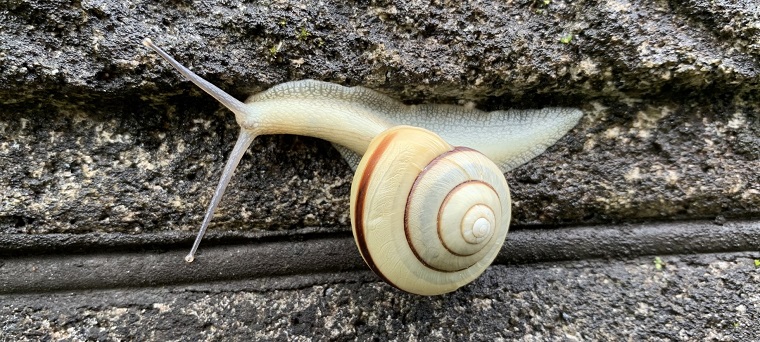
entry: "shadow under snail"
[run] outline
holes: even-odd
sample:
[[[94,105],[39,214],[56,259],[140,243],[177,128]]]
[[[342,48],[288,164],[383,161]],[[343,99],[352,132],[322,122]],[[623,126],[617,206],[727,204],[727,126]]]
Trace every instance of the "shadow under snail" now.
[[[582,115],[581,110],[570,108],[553,108],[486,112],[454,105],[405,105],[378,92],[362,87],[349,87],[313,80],[294,81],[276,85],[241,102],[187,69],[146,38],[142,43],[155,51],[182,74],[233,112],[241,130],[207,210],[200,230],[186,261],[191,262],[235,169],[244,153],[256,136],[267,134],[292,134],[316,137],[332,142],[356,171],[351,188],[350,213],[355,241],[365,262],[384,281],[404,291],[424,295],[435,295],[453,291],[477,278],[495,259],[507,235],[511,213],[510,195],[504,173],[540,154],[576,125]]]

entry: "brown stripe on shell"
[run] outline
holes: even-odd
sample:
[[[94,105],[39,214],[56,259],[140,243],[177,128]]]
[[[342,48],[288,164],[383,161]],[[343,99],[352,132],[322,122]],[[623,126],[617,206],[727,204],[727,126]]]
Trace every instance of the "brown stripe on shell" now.
[[[369,157],[367,164],[362,174],[357,176],[361,176],[358,186],[354,216],[355,217],[357,241],[358,247],[366,263],[372,271],[388,284],[400,289],[400,287],[391,282],[379,269],[375,264],[369,251],[367,243],[364,236],[364,220],[365,199],[370,180],[379,160],[397,133],[391,133],[384,137]]]
[[[430,265],[424,260],[420,256],[412,244],[410,238],[408,219],[411,194],[417,186],[423,175],[442,159],[449,155],[449,154],[461,152],[474,152],[481,153],[476,150],[467,147],[457,146],[451,150],[441,154],[435,158],[429,163],[427,164],[416,178],[407,196],[407,198],[404,215],[404,228],[406,239],[410,249],[418,260],[426,267],[437,271],[451,273],[460,271],[468,268],[470,266],[457,270],[449,271],[445,270],[441,270]],[[445,248],[449,251],[448,247]]]

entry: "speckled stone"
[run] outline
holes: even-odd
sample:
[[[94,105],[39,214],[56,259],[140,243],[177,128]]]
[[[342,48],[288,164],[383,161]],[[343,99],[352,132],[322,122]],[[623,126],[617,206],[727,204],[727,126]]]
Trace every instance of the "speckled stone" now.
[[[242,3],[235,1],[12,0],[0,2],[0,235],[0,269],[32,265],[33,278],[14,277],[16,295],[0,294],[0,341],[75,340],[329,340],[654,340],[760,341],[759,255],[745,245],[757,237],[756,230],[722,230],[728,219],[760,219],[760,34],[757,4],[750,0],[577,0],[311,2],[294,0]],[[309,78],[371,88],[407,103],[443,103],[473,105],[485,110],[573,105],[586,113],[578,126],[545,154],[506,175],[513,195],[513,225],[522,228],[584,227],[573,243],[551,244],[552,229],[535,230],[537,238],[509,241],[510,245],[543,246],[491,267],[476,282],[447,296],[423,297],[400,293],[364,270],[356,250],[323,256],[344,261],[314,270],[301,252],[325,236],[340,236],[342,245],[350,245],[349,194],[352,172],[328,142],[302,136],[259,137],[245,156],[213,222],[209,251],[224,250],[215,265],[172,266],[184,252],[177,249],[198,226],[238,131],[231,114],[183,79],[139,42],[148,36],[193,70],[240,99],[286,81]],[[234,244],[242,236],[253,245],[257,239],[311,240],[283,255],[264,278],[221,282],[213,270],[235,280],[241,272],[227,266],[240,263]],[[43,271],[66,277],[65,267],[79,267],[85,283],[97,281],[97,268],[116,265],[111,257],[140,270],[142,278],[122,273],[104,290],[79,290],[77,281],[63,292],[19,294],[29,278],[49,280]],[[638,244],[626,227],[631,222],[680,220],[679,237],[691,226],[699,242],[679,248],[662,231],[646,230],[660,238]],[[155,259],[182,276],[157,284]],[[648,253],[726,251],[736,247],[737,253],[632,257]],[[578,255],[617,258],[529,263]],[[106,254],[103,265],[88,259],[90,253]],[[45,259],[50,267],[35,269],[33,262]],[[739,231],[725,240],[719,234]]]
[[[760,339],[760,269],[754,265],[757,253],[644,257],[616,261],[594,260],[511,266],[493,266],[476,282],[455,293],[433,297],[423,297],[400,293],[386,284],[373,281],[363,273],[338,274],[327,280],[314,277],[316,284],[303,277],[281,279],[262,284],[233,284],[4,296],[0,302],[1,339],[20,341],[53,340],[169,340],[180,341],[267,340],[310,341],[316,340],[495,341],[517,340],[524,341],[640,340],[655,341],[683,340],[748,341]]]
[[[230,113],[186,82],[139,42],[148,35],[201,75],[240,98],[284,81],[311,78],[373,88],[408,103],[432,102],[475,103],[482,109],[559,105],[578,106],[587,114],[579,126],[541,157],[507,175],[513,192],[514,226],[546,226],[675,219],[756,218],[760,215],[760,56],[757,9],[749,2],[691,0],[663,2],[632,0],[583,1],[435,2],[310,3],[294,1],[241,4],[236,2],[184,1],[167,3],[95,1],[30,1],[0,3],[0,104],[0,232],[4,234],[113,232],[128,233],[196,230],[238,130]],[[261,230],[348,231],[348,195],[352,173],[328,143],[309,138],[280,136],[258,138],[245,158],[210,228],[218,231]]]

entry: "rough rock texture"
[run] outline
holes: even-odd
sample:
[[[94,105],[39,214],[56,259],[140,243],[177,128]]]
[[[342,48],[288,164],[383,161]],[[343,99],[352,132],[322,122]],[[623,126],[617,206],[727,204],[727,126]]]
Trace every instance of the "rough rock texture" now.
[[[760,271],[749,254],[720,254],[692,256],[646,257],[620,261],[590,261],[491,267],[478,281],[457,292],[443,296],[425,297],[399,293],[386,284],[367,279],[367,273],[345,273],[329,284],[312,284],[299,278],[274,280],[268,285],[245,283],[72,293],[6,296],[0,305],[0,322],[4,336],[15,336],[17,341],[32,341],[47,337],[53,340],[175,340],[180,341],[263,340],[309,341],[316,340],[482,341],[505,340],[540,341],[626,340],[673,341],[752,341],[760,339],[757,318],[760,314]]]
[[[555,1],[473,2],[468,4],[383,2],[350,4],[281,2],[262,4],[180,2],[158,5],[151,2],[69,1],[11,1],[0,5],[4,25],[0,35],[0,161],[0,231],[7,233],[83,232],[102,231],[131,233],[170,230],[195,230],[238,130],[230,114],[186,82],[139,42],[148,35],[203,76],[240,97],[290,79],[315,78],[348,85],[361,84],[408,102],[446,102],[477,101],[483,109],[556,105],[578,106],[588,113],[581,125],[541,158],[507,175],[514,192],[514,225],[544,225],[725,217],[758,217],[760,205],[759,103],[760,59],[757,6],[726,1]],[[298,229],[306,226],[346,230],[351,172],[328,144],[308,138],[279,136],[259,138],[244,161],[211,229]]]
[[[77,1],[9,0],[0,2],[0,234],[33,245],[40,234],[63,233],[94,239],[97,248],[112,248],[98,233],[145,235],[147,240],[172,237],[184,242],[198,226],[238,131],[231,114],[183,79],[139,42],[148,36],[202,76],[240,98],[285,81],[308,78],[373,88],[407,103],[473,103],[481,109],[575,106],[587,113],[579,125],[544,155],[508,174],[513,200],[513,225],[519,229],[657,221],[715,220],[717,230],[726,219],[757,220],[760,216],[760,10],[754,1],[714,0],[588,0],[432,1],[312,2],[292,0],[240,3],[236,1]],[[472,290],[437,298],[418,298],[391,291],[386,285],[322,284],[283,292],[151,290],[60,295],[64,314],[39,297],[2,298],[3,336],[144,339],[178,338],[164,323],[170,321],[208,338],[227,336],[370,338],[372,332],[393,338],[490,336],[531,339],[620,338],[754,340],[751,316],[758,316],[756,269],[744,268],[754,255],[672,257],[664,272],[651,272],[651,260],[598,261],[509,268],[517,277],[502,276],[505,266],[494,267]],[[348,196],[352,173],[329,143],[303,136],[259,137],[243,160],[212,224],[212,232],[309,239],[328,233],[346,234],[349,230]],[[491,314],[509,327],[489,325]],[[129,330],[137,323],[146,327],[142,333]],[[321,326],[304,325],[313,317]],[[23,257],[36,258],[33,247]],[[417,330],[399,334],[406,325]]]
[[[367,269],[355,247],[355,241],[350,234],[318,234],[302,241],[251,236],[210,236],[194,263],[183,262],[188,243],[181,240],[179,234],[114,234],[50,234],[30,239],[24,235],[0,235],[0,295],[25,293],[127,288],[202,283],[222,283],[310,274],[332,274]],[[511,232],[495,260],[494,265],[623,258],[628,259],[642,256],[699,253],[760,252],[760,221],[748,222],[728,222],[722,225],[707,222],[699,223],[644,224],[632,226],[598,226],[581,228],[520,230]]]

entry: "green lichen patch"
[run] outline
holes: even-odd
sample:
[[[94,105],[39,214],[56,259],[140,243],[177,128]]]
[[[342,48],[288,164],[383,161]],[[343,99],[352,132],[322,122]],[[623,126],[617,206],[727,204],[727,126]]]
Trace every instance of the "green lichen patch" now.
[[[571,33],[566,34],[560,38],[560,43],[565,44],[569,44],[571,43],[573,38],[573,34]]]
[[[654,258],[653,263],[656,270],[661,271],[665,266],[665,262],[658,256]]]

